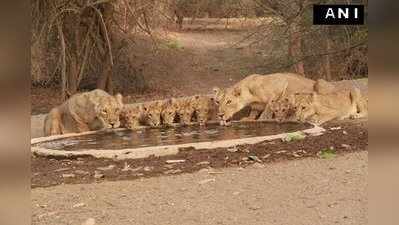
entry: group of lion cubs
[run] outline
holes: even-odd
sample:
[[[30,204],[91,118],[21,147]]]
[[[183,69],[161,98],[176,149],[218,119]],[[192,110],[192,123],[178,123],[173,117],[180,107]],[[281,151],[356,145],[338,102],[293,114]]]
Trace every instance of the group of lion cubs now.
[[[222,125],[227,124],[238,112],[247,107],[251,108],[247,119],[253,120],[310,122],[316,124],[320,124],[334,119],[357,118],[368,116],[367,97],[354,85],[344,86],[321,80],[315,81],[296,74],[286,73],[278,73],[267,75],[251,75],[232,86],[223,90],[215,88],[213,95],[202,95],[130,104],[123,104],[121,94],[113,96],[101,90],[97,90],[76,94],[59,106],[52,109],[46,117],[44,125],[44,132],[46,136],[50,135],[81,132],[106,128],[116,128],[121,126],[132,129],[142,126],[148,126],[173,125],[177,123],[189,125],[195,122],[203,125],[210,121],[219,121]]]
[[[216,119],[216,112],[217,108],[213,97],[206,95],[196,95],[196,96],[173,98],[165,100],[159,100],[141,103],[129,104],[125,104],[120,116],[122,126],[131,129],[141,126],[158,126],[163,125],[172,126],[177,123],[186,125],[190,125],[197,121],[201,125],[205,125],[208,121]]]

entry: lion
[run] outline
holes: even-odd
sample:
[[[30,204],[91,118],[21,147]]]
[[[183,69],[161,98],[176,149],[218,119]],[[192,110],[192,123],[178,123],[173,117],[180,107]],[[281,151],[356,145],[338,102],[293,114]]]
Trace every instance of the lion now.
[[[273,74],[265,75],[254,74],[245,78],[231,87],[224,90],[218,88],[214,88],[214,93],[219,112],[218,115],[223,123],[226,124],[230,121],[234,114],[238,112],[245,107],[250,106],[251,110],[249,117],[244,119],[248,119],[255,120],[263,112],[266,106],[271,100],[275,100],[285,95],[290,95],[294,93],[311,93],[313,90],[315,81],[308,79],[301,75],[290,73],[277,73]]]
[[[193,124],[193,120],[195,117],[195,103],[194,96],[188,96],[190,97],[185,97],[177,98],[176,101],[177,116],[178,116],[180,123],[180,124],[185,125],[191,125]]]
[[[308,122],[319,125],[334,119],[340,120],[350,118],[361,118],[367,116],[367,104],[364,96],[362,96],[360,89],[354,86],[342,88],[324,80],[317,80],[314,86],[314,92],[310,93],[297,93],[284,97],[277,101],[272,101],[266,108],[260,117],[263,119],[269,119],[280,122],[285,121],[289,121]]]
[[[217,119],[217,106],[213,97],[212,96],[204,95],[197,95],[192,98],[192,100],[194,107],[194,111],[196,119],[196,120],[201,126],[206,124],[208,121],[212,121]]]
[[[329,82],[319,78],[314,85],[314,92],[310,93],[299,93],[289,96],[285,96],[281,99],[271,101],[266,107],[264,111],[259,118],[259,120],[264,120],[282,122],[290,121],[303,122],[309,122],[317,124],[321,124],[333,119],[358,118],[368,117],[367,80],[362,79],[356,80],[346,80]]]
[[[257,120],[264,121],[281,122],[296,121],[295,116],[295,111],[294,107],[295,107],[290,100],[291,99],[286,97],[282,99],[272,100],[266,105],[265,109],[261,114]]]
[[[155,100],[157,101],[152,101],[143,103],[144,115],[146,119],[145,120],[145,124],[153,127],[157,127],[161,125],[162,124],[161,113],[164,107],[164,102],[161,100]]]
[[[62,104],[52,109],[46,117],[44,124],[44,132],[45,136],[69,133],[76,133],[107,128],[116,128],[120,126],[119,116],[123,105],[121,93],[113,96],[102,90],[97,89],[89,92],[79,93],[74,95]]]
[[[125,104],[120,115],[121,125],[121,126],[125,127],[129,129],[135,129],[141,126],[146,124],[147,120],[145,110],[144,112],[144,107],[142,103],[135,103],[133,104]]]
[[[163,101],[163,105],[161,113],[161,116],[163,124],[169,126],[175,126],[176,122],[178,122],[178,118],[179,102],[176,98],[171,98]]]

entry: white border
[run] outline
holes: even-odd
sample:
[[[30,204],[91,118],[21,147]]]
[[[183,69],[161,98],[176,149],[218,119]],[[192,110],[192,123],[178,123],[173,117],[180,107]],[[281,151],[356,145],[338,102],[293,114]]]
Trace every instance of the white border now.
[[[226,148],[244,144],[255,144],[263,141],[281,139],[285,138],[290,133],[282,133],[280,134],[239,139],[222,140],[203,142],[180,144],[176,145],[156,146],[138,148],[134,148],[115,150],[98,150],[92,149],[80,151],[70,151],[49,149],[40,147],[31,146],[31,152],[36,155],[43,156],[48,156],[70,158],[88,156],[92,156],[96,158],[108,158],[120,160],[123,159],[135,159],[148,157],[152,155],[157,156],[173,155],[178,153],[180,148],[185,148],[192,147],[196,149],[203,149]],[[69,137],[79,136],[96,133],[99,131],[89,131],[89,132],[65,134],[31,139],[31,145],[36,144],[41,142],[48,141]],[[316,125],[312,125],[315,127],[299,131],[309,135],[322,135],[325,129]],[[125,128],[119,128],[118,130],[125,130]]]

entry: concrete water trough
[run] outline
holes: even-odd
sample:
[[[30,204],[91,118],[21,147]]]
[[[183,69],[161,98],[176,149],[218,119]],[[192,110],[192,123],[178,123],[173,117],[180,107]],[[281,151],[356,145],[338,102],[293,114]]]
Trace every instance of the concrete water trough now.
[[[137,158],[145,158],[152,155],[156,156],[160,156],[177,154],[180,148],[210,149],[225,147],[231,147],[244,144],[253,144],[269,140],[281,139],[285,138],[294,132],[298,132],[308,135],[321,135],[325,130],[321,127],[309,124],[293,123],[279,123],[260,121],[255,122],[234,122],[229,126],[220,126],[215,123],[210,124],[206,126],[183,126],[152,128],[146,127],[135,130],[130,130],[122,128],[118,129],[86,132],[35,138],[31,139],[31,150],[34,155],[73,158],[87,156],[99,158],[128,159]]]

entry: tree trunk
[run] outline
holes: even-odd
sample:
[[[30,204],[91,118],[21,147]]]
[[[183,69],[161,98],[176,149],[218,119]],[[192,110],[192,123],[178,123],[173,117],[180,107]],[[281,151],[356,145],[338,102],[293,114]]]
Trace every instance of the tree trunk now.
[[[291,59],[293,63],[293,68],[296,73],[303,75],[305,75],[304,63],[301,59],[302,55],[303,57],[302,50],[302,39],[300,31],[300,26],[296,23],[298,22],[294,22],[290,25],[289,32],[289,56]]]
[[[78,84],[79,66],[77,62],[76,58],[72,57],[70,62],[68,66],[67,75],[67,86],[65,98],[67,99],[69,98],[76,93],[78,89]]]
[[[104,54],[103,59],[104,59],[104,63],[101,70],[101,73],[97,81],[97,88],[102,89],[106,91],[110,94],[113,94],[113,83],[112,79],[113,75],[113,66],[112,49],[109,48],[108,45],[112,46],[113,37],[111,27],[113,11],[113,5],[110,3],[108,3],[103,5],[103,17],[105,25],[105,30],[103,27],[101,30],[102,37],[104,45],[105,45],[105,49],[108,49]]]
[[[331,69],[331,61],[330,57],[329,52],[331,52],[332,42],[330,38],[329,28],[328,27],[324,30],[326,30],[325,44],[326,52],[327,53],[325,56],[325,66],[324,64],[325,72],[325,79],[328,80],[332,80]]]

